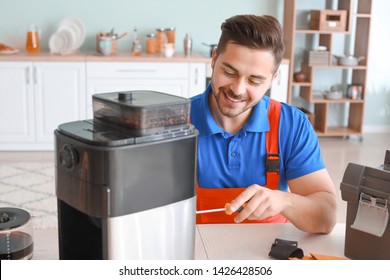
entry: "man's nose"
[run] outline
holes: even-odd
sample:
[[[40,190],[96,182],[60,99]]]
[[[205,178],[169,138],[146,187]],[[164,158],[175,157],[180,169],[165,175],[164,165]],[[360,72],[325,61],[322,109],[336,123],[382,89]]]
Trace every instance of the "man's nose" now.
[[[234,94],[239,95],[245,93],[246,89],[246,82],[244,78],[237,78],[231,83],[230,88]]]

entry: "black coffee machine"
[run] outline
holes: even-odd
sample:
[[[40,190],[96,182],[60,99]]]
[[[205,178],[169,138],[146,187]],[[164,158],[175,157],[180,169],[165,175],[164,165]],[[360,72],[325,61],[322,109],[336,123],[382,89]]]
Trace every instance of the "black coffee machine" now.
[[[56,166],[56,193],[58,201],[59,250],[61,259],[193,259],[195,238],[195,187],[197,131],[189,122],[190,100],[180,97],[153,91],[134,91],[128,92],[95,94],[93,98],[94,119],[61,124],[55,132]]]

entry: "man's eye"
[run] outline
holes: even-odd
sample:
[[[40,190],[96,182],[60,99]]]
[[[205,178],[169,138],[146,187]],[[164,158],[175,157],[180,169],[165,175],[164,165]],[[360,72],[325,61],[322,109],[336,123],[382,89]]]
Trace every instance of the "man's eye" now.
[[[263,83],[261,81],[257,80],[249,80],[249,83],[253,85],[260,85]]]
[[[225,75],[229,76],[230,77],[234,76],[236,74],[232,72],[225,71]]]

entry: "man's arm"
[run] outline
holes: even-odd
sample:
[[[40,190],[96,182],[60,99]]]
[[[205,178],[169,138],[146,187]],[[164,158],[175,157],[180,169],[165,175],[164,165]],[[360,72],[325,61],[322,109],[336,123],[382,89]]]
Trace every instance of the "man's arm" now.
[[[336,199],[336,195],[333,183],[326,169],[323,169],[312,173],[289,181],[288,183],[291,192],[276,191],[257,185],[250,186],[235,199],[232,202],[231,210],[234,211],[240,207],[243,203],[248,202],[245,208],[235,219],[236,222],[240,222],[247,218],[250,219],[261,219],[281,213],[293,224],[298,228],[304,231],[314,233],[331,233],[336,222],[336,210],[337,206]]]
[[[291,180],[288,182],[291,193],[291,206],[285,209],[282,213],[288,219],[298,228],[307,232],[322,233],[331,233],[336,222],[337,202],[335,189],[332,181],[326,169],[323,169],[307,175]]]

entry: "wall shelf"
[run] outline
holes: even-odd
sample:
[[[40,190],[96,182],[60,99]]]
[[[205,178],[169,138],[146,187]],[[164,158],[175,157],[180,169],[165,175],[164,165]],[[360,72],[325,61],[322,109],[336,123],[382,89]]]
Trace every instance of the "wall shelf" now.
[[[284,0],[284,30],[286,46],[285,56],[290,62],[288,92],[288,103],[299,106],[300,100],[305,100],[309,111],[314,110],[315,117],[314,128],[318,136],[346,136],[362,134],[363,121],[367,76],[368,55],[372,0],[349,0],[327,1],[316,3],[311,3],[309,8],[304,5],[309,5],[307,1],[293,0]],[[322,6],[315,9],[324,10],[347,10],[346,23],[340,26],[345,26],[345,30],[335,28],[330,24],[325,28],[318,24],[320,30],[309,29],[309,23],[305,17],[313,9],[313,5]],[[304,50],[314,50],[313,45],[325,46],[329,54],[324,64],[308,65],[303,61],[302,44],[304,44]],[[344,53],[352,52],[355,57],[364,57],[357,66],[348,66],[338,65],[336,54],[340,54],[340,39],[344,45]],[[340,81],[339,85],[343,91],[343,99],[326,99],[312,92],[329,90],[335,81]],[[358,99],[347,98],[347,87],[353,84],[358,84],[362,86],[362,91]],[[306,76],[306,82],[294,82],[294,76],[295,72],[303,72]],[[339,120],[335,120],[333,112],[329,112],[337,105],[343,113]],[[334,120],[337,123],[329,123]]]

